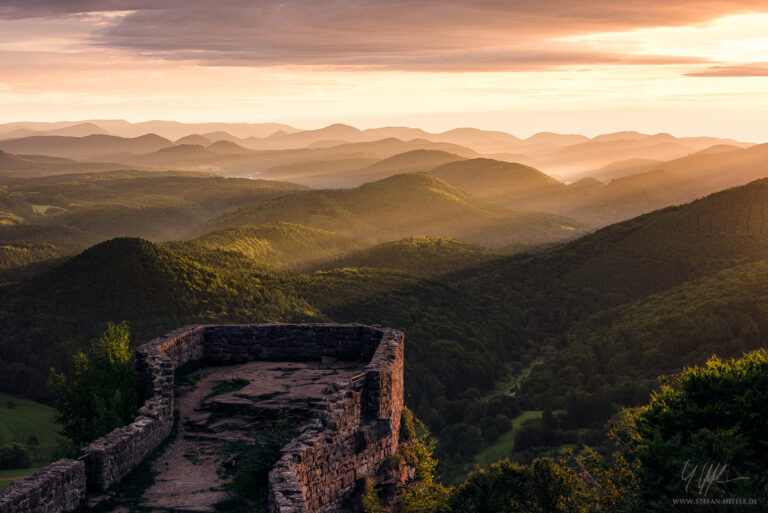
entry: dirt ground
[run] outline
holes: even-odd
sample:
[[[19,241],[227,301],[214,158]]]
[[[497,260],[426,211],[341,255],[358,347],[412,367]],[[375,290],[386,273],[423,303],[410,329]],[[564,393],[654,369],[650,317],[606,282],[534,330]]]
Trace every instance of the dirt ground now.
[[[321,401],[325,388],[336,380],[346,380],[362,372],[363,362],[250,362],[236,365],[203,368],[189,375],[185,386],[177,387],[176,405],[180,418],[176,437],[153,463],[153,469],[158,473],[154,484],[144,492],[140,505],[149,511],[200,512],[214,512],[214,505],[227,497],[226,482],[220,471],[227,457],[223,447],[232,441],[245,440],[274,421],[282,411],[299,423],[310,420],[314,407]]]

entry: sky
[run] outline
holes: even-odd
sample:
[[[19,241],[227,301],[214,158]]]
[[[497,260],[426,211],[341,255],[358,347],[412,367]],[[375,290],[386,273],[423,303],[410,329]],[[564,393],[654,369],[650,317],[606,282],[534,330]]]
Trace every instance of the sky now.
[[[100,119],[259,122],[280,122],[303,128],[316,128],[341,121],[363,128],[392,125],[413,126],[435,131],[464,126],[502,130],[524,137],[542,131],[593,135],[621,130],[732,137],[757,143],[768,139],[768,0],[291,0],[285,1],[203,0],[1,0],[0,5],[0,122]]]

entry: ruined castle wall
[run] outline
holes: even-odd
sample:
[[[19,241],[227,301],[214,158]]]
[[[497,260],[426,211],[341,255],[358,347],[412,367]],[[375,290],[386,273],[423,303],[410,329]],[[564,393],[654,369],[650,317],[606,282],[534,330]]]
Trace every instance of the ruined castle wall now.
[[[85,495],[86,488],[103,490],[118,482],[155,450],[172,431],[174,419],[173,371],[188,362],[201,360],[212,363],[230,363],[258,359],[289,360],[312,360],[327,356],[345,360],[371,360],[360,383],[338,383],[309,428],[286,447],[277,468],[270,476],[270,508],[277,513],[298,511],[321,512],[337,506],[359,476],[374,472],[382,461],[396,450],[403,402],[403,336],[401,332],[358,325],[318,324],[293,325],[281,324],[215,326],[199,325],[182,328],[141,346],[136,351],[138,373],[144,402],[133,423],[113,431],[84,448],[78,461],[60,460],[28,478],[18,481],[0,494],[0,513],[55,513],[73,510]]]
[[[357,479],[375,473],[382,462],[397,451],[400,427],[400,417],[403,406],[403,334],[394,330],[382,330],[382,337],[373,358],[365,370],[365,381],[361,390],[355,390],[351,383],[337,383],[335,392],[325,401],[319,414],[304,432],[283,449],[281,458],[269,476],[270,489],[269,502],[270,513],[319,513],[337,511],[345,498],[353,488]]]
[[[137,369],[144,402],[133,422],[127,426],[114,430],[82,450],[81,459],[86,463],[88,488],[103,490],[118,482],[153,452],[172,431],[174,419],[174,404],[173,373],[175,368],[189,361],[201,359],[203,354],[202,326],[190,326],[172,332],[139,347],[136,351]]]
[[[85,497],[86,491],[86,470],[83,462],[69,459],[62,459],[29,476],[22,480],[13,483],[0,494],[0,513],[56,513],[62,511],[73,511]]]
[[[253,360],[316,360],[324,356],[332,357],[343,360],[371,360],[381,338],[381,331],[363,325],[309,324],[290,325],[280,324],[262,324],[260,325],[237,325],[209,326],[204,329],[204,359],[223,363]]]

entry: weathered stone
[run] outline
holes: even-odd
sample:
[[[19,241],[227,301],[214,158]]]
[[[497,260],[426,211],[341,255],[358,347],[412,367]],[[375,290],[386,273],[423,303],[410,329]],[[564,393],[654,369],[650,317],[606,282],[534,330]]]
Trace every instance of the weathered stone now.
[[[13,483],[0,493],[0,513],[43,513],[66,512],[76,509],[85,497],[86,493],[86,470],[83,462],[74,460],[63,459],[49,465],[24,479]]]
[[[85,496],[86,488],[104,490],[121,479],[159,446],[172,430],[174,405],[173,370],[190,361],[202,360],[218,364],[260,359],[293,360],[370,360],[363,375],[353,383],[341,382],[329,387],[310,425],[283,449],[281,458],[269,475],[269,513],[317,513],[337,510],[358,477],[375,472],[383,460],[397,451],[403,400],[403,334],[395,330],[351,324],[314,324],[294,325],[272,324],[211,326],[198,325],[181,328],[143,345],[136,350],[137,368],[144,402],[133,422],[102,437],[83,450],[79,461],[61,460],[0,492],[0,513],[58,513],[75,509]]]

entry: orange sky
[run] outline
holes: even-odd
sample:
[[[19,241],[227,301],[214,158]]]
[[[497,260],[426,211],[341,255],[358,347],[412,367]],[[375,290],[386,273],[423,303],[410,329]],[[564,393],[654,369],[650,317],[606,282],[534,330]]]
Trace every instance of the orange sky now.
[[[131,120],[172,119],[183,121],[279,121],[306,129],[343,121],[362,128],[386,125],[408,125],[437,130],[466,126],[504,130],[523,137],[542,130],[594,134],[625,129],[691,135],[727,136],[759,142],[768,138],[768,1],[556,0],[523,1],[301,0],[273,2],[178,0],[133,1],[57,0],[4,0],[0,6],[0,121],[120,118]]]

